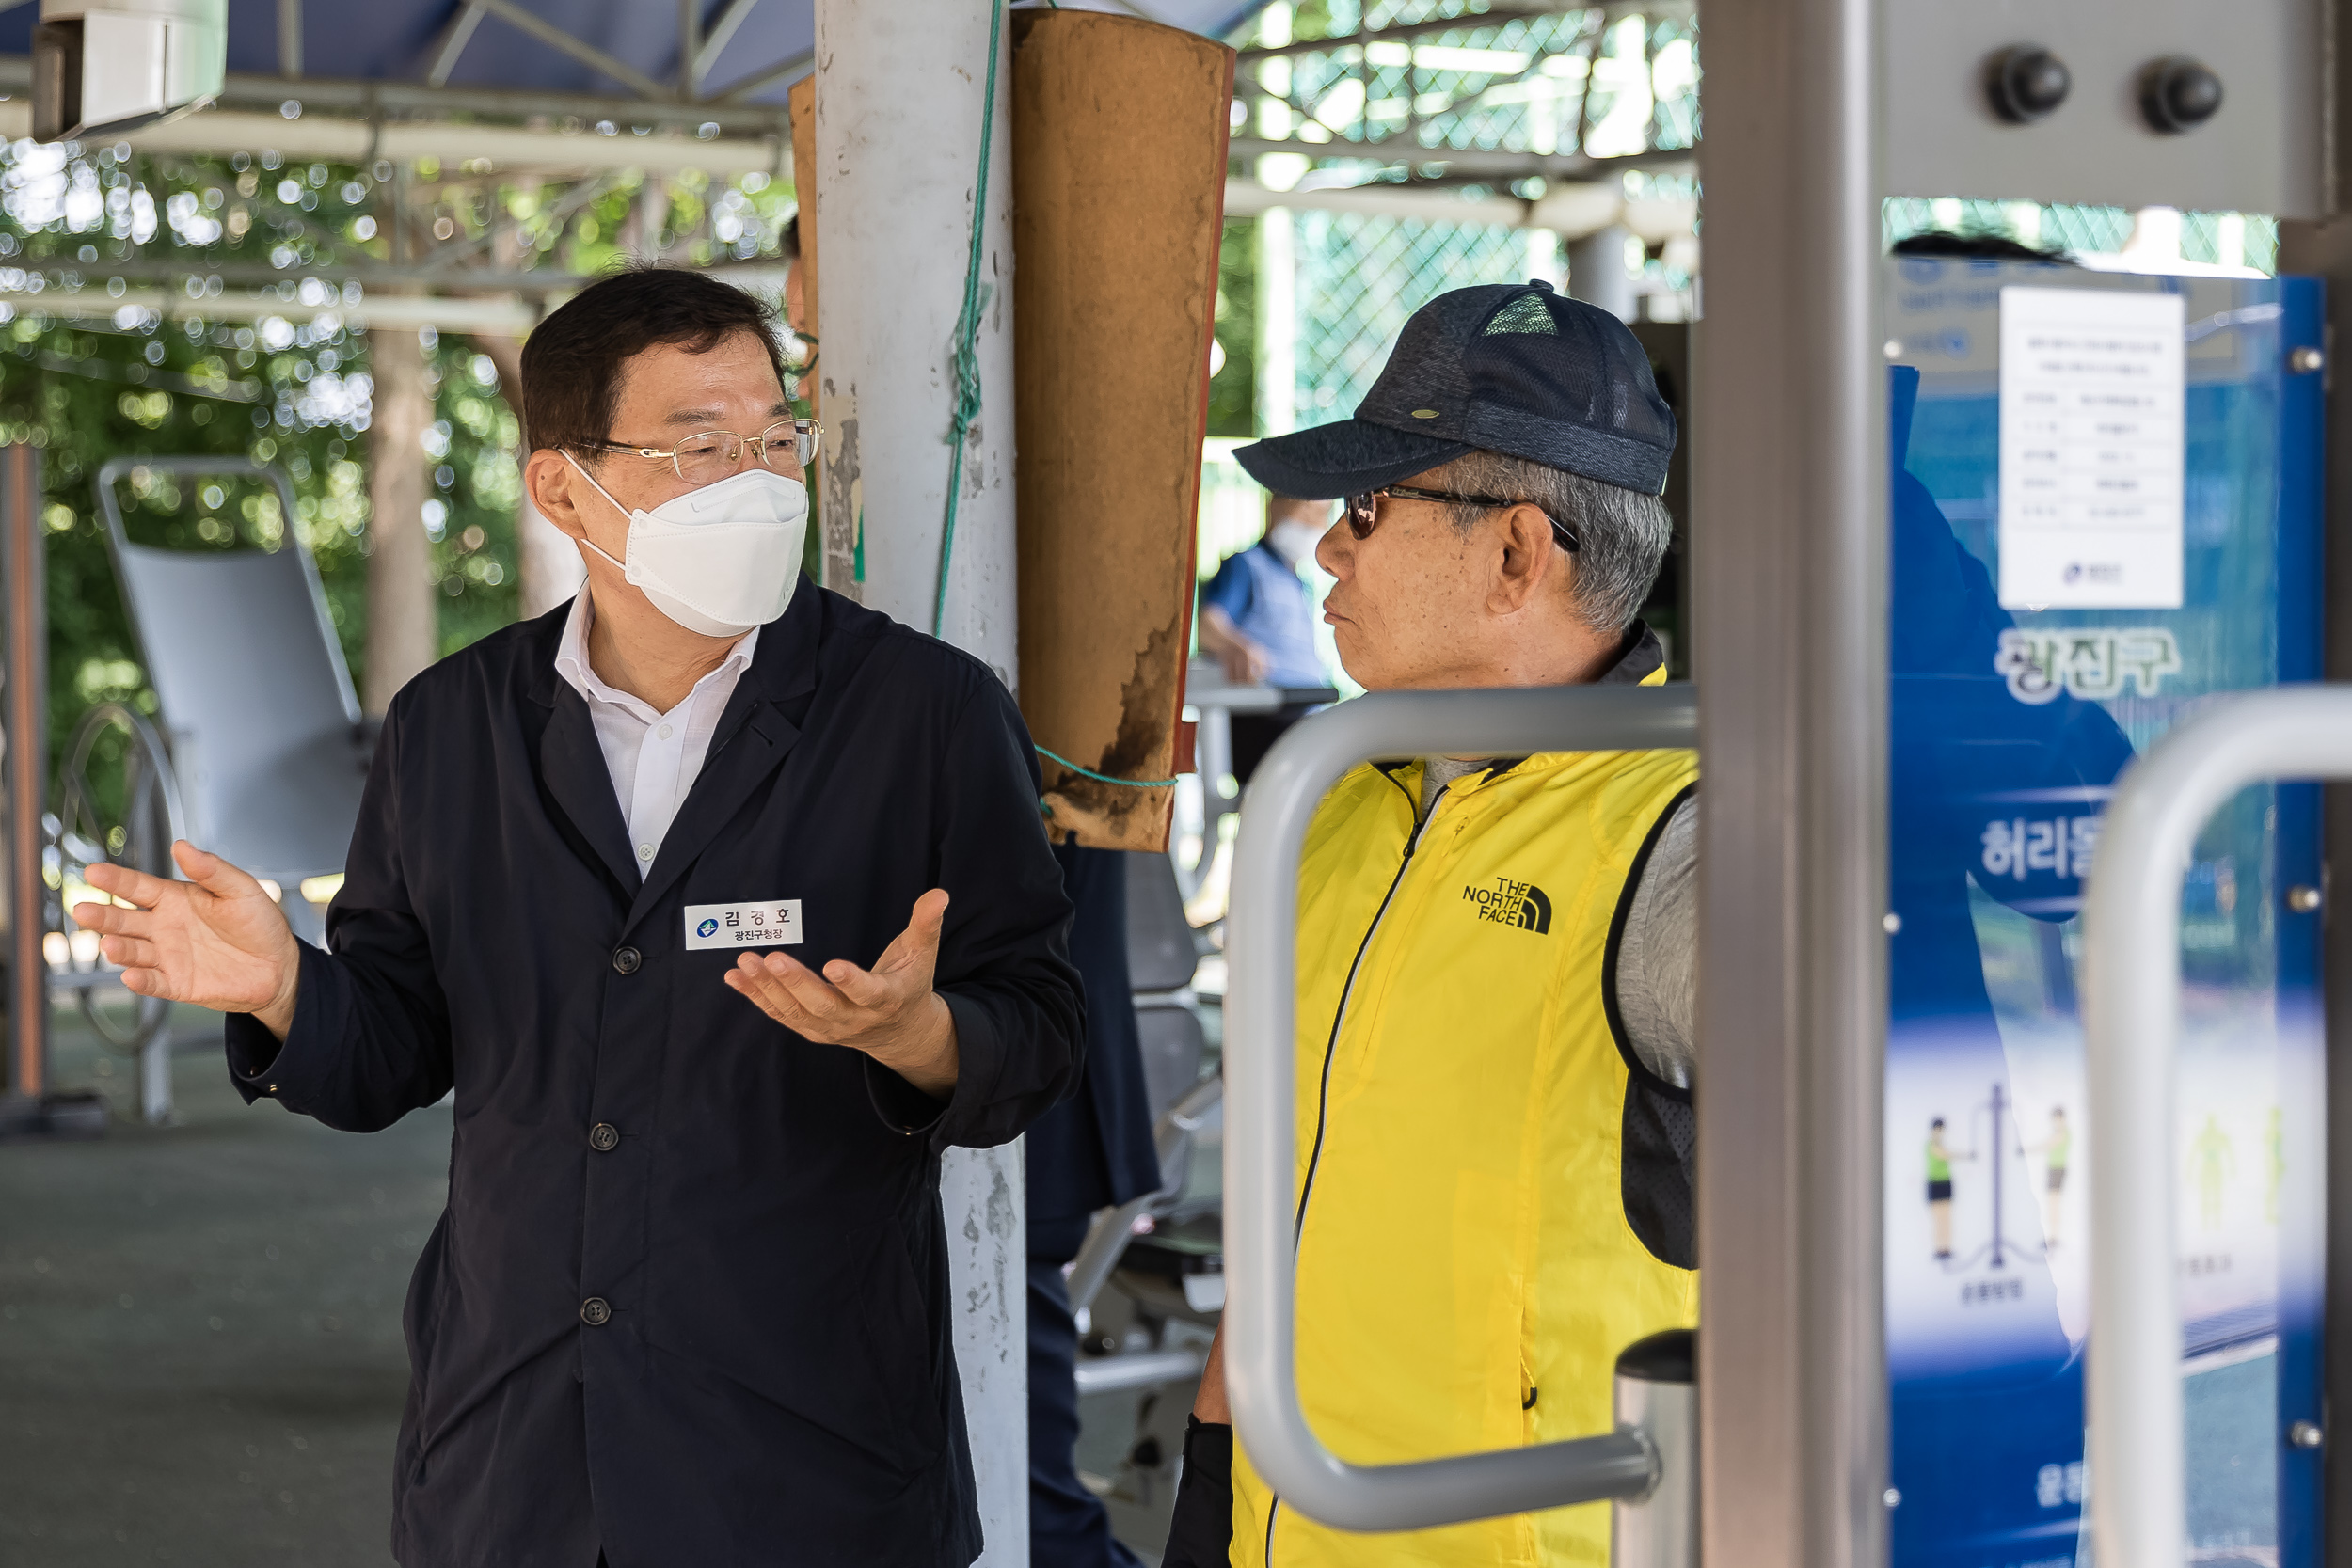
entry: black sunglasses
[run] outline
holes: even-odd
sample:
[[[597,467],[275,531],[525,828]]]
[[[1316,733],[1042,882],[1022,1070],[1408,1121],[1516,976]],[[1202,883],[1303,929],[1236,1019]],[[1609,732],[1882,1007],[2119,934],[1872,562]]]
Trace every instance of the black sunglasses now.
[[[1520,504],[1535,504],[1507,498],[1456,494],[1398,485],[1391,485],[1345,497],[1343,516],[1355,539],[1368,539],[1377,525],[1377,501],[1384,497],[1500,509]],[[1575,533],[1557,517],[1545,511],[1556,541],[1563,549],[1572,554],[1580,552],[1581,545]]]

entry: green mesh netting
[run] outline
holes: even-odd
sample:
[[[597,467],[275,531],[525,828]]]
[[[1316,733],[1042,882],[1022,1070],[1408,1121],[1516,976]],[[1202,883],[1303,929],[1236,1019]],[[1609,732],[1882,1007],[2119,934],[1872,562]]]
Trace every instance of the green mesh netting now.
[[[1512,301],[1491,318],[1483,329],[1483,335],[1534,335],[1556,336],[1559,329],[1549,310],[1539,299],[1523,295]]]
[[[1496,227],[1441,224],[1312,211],[1296,213],[1296,425],[1304,426],[1347,416],[1368,391],[1404,324],[1415,309],[1440,292],[1476,284],[1524,281],[1528,240],[1519,230]]]
[[[1883,202],[1883,235],[1888,245],[1914,234],[1933,230],[1999,234],[2028,244],[2080,253],[2116,253],[2122,251],[2134,228],[2135,213],[2125,208],[1954,198],[1893,198]],[[2277,219],[2263,214],[2188,211],[2181,215],[2181,259],[2193,262],[2243,264],[2269,274],[2276,272],[2278,239]]]

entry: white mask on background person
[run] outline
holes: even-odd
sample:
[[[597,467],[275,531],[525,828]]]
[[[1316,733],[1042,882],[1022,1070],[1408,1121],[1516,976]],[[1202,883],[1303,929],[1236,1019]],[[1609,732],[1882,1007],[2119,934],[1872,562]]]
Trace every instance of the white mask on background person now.
[[[665,501],[651,511],[626,509],[565,451],[564,456],[590,484],[628,519],[625,560],[617,560],[583,537],[582,543],[615,566],[666,616],[690,630],[714,637],[741,635],[784,614],[796,589],[803,559],[809,502],[804,483],[758,466]]]
[[[1326,530],[1299,520],[1286,517],[1274,523],[1267,531],[1266,538],[1269,547],[1294,571],[1310,557]]]

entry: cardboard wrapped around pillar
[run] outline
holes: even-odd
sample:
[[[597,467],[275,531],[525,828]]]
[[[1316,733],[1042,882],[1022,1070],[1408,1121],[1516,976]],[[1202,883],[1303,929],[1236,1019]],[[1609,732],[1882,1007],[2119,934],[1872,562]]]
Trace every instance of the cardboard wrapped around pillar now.
[[[1041,754],[1050,827],[1089,846],[1158,851],[1167,848],[1178,746],[1195,579],[1196,517],[1213,333],[1234,54],[1193,34],[1125,17],[1071,10],[1013,12],[1012,89],[1020,703]]]

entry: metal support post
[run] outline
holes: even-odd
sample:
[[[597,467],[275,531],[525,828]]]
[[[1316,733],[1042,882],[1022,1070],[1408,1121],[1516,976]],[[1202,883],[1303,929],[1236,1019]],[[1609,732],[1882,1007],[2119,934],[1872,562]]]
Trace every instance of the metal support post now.
[[[1870,0],[1758,0],[1708,12],[1704,171],[1708,268],[1703,319],[1692,326],[1692,579],[1703,715],[1699,1075],[1707,1104],[1738,1112],[1700,1116],[1697,1208],[1703,1323],[1701,1488],[1706,1558],[1748,1568],[1866,1568],[1886,1561],[1888,1410],[1883,1294],[1888,615],[1883,334],[1878,331],[1882,219],[1879,7]]]
[[[1615,1370],[1614,1415],[1619,1430],[1642,1433],[1656,1454],[1659,1480],[1642,1497],[1618,1498],[1613,1506],[1612,1568],[1696,1568],[1698,1561],[1698,1419],[1695,1380],[1695,1334],[1689,1330],[1671,1330],[1642,1339],[1620,1354]]]
[[[1570,294],[1629,322],[1636,313],[1633,279],[1626,265],[1625,246],[1631,234],[1622,225],[1610,225],[1571,241],[1568,247]]]
[[[2343,1134],[2352,1128],[2352,924],[2331,898],[2323,918],[2321,961],[2325,1036],[2325,1255],[2320,1342],[2332,1347],[2352,1346],[2352,1144]],[[2344,214],[2344,177],[2352,161],[2352,113],[2335,52],[2346,36],[2345,0],[2330,0],[2326,90],[2335,142],[2328,150],[2327,218],[2280,224],[2279,272],[2322,277],[2328,318],[2322,371],[2327,385],[2325,449],[2331,453],[2352,452],[2352,400],[2337,390],[2336,345],[2352,345],[2344,310],[2352,296],[2352,214]],[[2344,483],[2341,477],[2325,491],[2322,610],[2323,677],[2331,682],[2352,682],[2352,483]],[[2322,1449],[2326,1561],[2333,1568],[2352,1568],[2352,1449],[2328,1441]],[[2352,843],[2352,784],[2334,784],[2322,791],[2321,844],[2328,858],[2325,886],[2332,885],[2334,863]],[[2352,1354],[2323,1354],[2324,1409],[2352,1413]]]
[[[0,585],[6,592],[6,660],[0,674],[0,713],[5,715],[5,769],[8,833],[7,957],[11,1090],[20,1101],[39,1101],[50,1088],[44,915],[48,891],[42,877],[41,813],[46,800],[46,665],[45,566],[40,519],[41,497],[39,452],[27,445],[0,448]]]
[[[106,1125],[105,1104],[93,1093],[56,1093],[49,1080],[49,985],[44,946],[49,892],[42,871],[47,774],[46,583],[40,524],[41,492],[40,453],[29,445],[0,446],[0,592],[5,594],[5,669],[0,671],[0,775],[5,777],[7,840],[6,849],[5,959],[8,1033],[8,1093],[0,1099],[0,1138],[99,1136]]]
[[[1000,31],[996,70],[988,69],[993,0],[950,0],[920,6],[817,0],[816,180],[823,251],[818,377],[827,433],[822,516],[824,584],[927,633],[946,587],[940,634],[983,661],[1017,691],[1013,431],[1009,26]],[[1025,1172],[1021,1143],[946,1154],[940,1186],[949,1244],[954,1338],[986,1545],[981,1564],[997,1568],[1028,1561]],[[976,221],[980,228],[980,276],[969,281],[980,322],[974,348],[982,406],[964,441],[951,551],[944,539],[958,377],[953,359]],[[983,126],[991,122],[985,203],[976,211]]]

